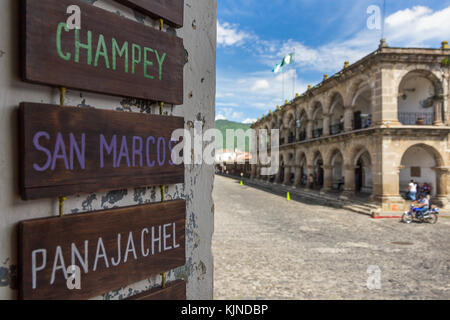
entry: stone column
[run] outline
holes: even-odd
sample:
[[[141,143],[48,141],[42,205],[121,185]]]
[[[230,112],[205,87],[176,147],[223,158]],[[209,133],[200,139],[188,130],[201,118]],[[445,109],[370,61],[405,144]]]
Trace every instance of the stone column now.
[[[307,184],[306,188],[309,189],[310,189],[310,185],[309,181],[310,177],[310,174],[314,175],[314,166],[312,165],[308,165],[307,168]]]
[[[282,183],[285,185],[289,185],[290,183],[290,178],[291,168],[290,166],[286,166],[284,172],[284,181]]]
[[[300,166],[295,166],[295,172],[294,185],[295,187],[299,185],[301,181],[301,170]]]
[[[341,195],[341,197],[347,198],[351,197],[355,195],[355,171],[356,167],[353,165],[346,165],[344,166],[345,170],[345,178],[344,191]]]
[[[324,172],[324,184],[322,189],[321,192],[327,192],[332,190],[333,183],[332,168],[333,170],[332,166],[325,165],[323,166]]]
[[[434,109],[434,118],[433,125],[437,126],[441,126],[444,125],[442,117],[442,110],[444,101],[442,97],[440,100],[435,102],[433,107]]]
[[[440,207],[445,208],[448,203],[448,190],[447,186],[448,178],[449,168],[445,167],[436,167],[434,169],[436,173],[436,178],[437,182],[436,189],[436,196],[433,200],[433,204],[434,204]]]
[[[353,111],[351,107],[345,107],[344,116],[344,130],[345,132],[352,131],[353,129]]]
[[[331,115],[329,114],[324,114],[323,125],[323,136],[330,136],[330,131]]]
[[[308,120],[307,125],[307,129],[306,131],[307,135],[307,139],[312,139],[313,137],[313,122],[312,120]]]

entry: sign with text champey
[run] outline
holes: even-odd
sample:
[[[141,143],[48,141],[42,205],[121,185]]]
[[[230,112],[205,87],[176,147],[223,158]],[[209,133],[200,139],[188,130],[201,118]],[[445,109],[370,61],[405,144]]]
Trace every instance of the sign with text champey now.
[[[21,222],[19,226],[19,289],[20,298],[25,300],[80,299],[88,299],[112,291],[184,265],[186,260],[185,245],[186,202],[181,200],[167,202],[51,218],[33,220]],[[72,266],[79,267],[79,272],[73,272]]]
[[[20,190],[23,199],[28,200],[118,189],[132,187],[142,187],[154,185],[184,183],[184,165],[175,165],[171,155],[173,148],[183,142],[170,139],[174,130],[184,128],[184,118],[104,110],[92,108],[66,107],[44,104],[22,103],[19,112],[21,174],[20,183]]]
[[[115,0],[124,5],[128,6],[149,16],[155,18],[160,18],[164,19],[164,22],[174,27],[179,28],[183,26],[184,4],[184,0]]]
[[[120,96],[132,97],[178,105],[183,104],[183,81],[184,51],[183,40],[166,32],[160,31],[78,0],[22,0],[22,72],[23,80],[32,82]],[[66,23],[69,16],[66,11],[70,5],[78,5],[81,10],[81,29],[70,30]]]

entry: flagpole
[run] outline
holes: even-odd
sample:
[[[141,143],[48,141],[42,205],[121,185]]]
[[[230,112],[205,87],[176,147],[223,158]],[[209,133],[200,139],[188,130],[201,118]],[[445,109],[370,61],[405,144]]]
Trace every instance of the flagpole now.
[[[383,0],[383,5],[382,22],[382,26],[381,39],[385,38],[384,37],[385,27],[385,23],[386,7],[386,0]]]
[[[296,69],[294,65],[294,71],[293,78],[294,76],[293,83],[293,92],[292,96],[294,100],[295,97],[295,93],[296,79]],[[295,51],[295,46],[293,49],[293,63],[295,66],[295,56],[296,52]]]
[[[282,69],[281,73],[282,71],[282,101],[281,105],[285,104],[284,103],[284,98],[285,94],[284,87],[284,70]]]

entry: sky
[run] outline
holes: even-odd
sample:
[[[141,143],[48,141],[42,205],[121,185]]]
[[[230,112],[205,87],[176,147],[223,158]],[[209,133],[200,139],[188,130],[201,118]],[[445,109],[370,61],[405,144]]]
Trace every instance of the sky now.
[[[277,105],[283,105],[285,100],[292,100],[296,93],[303,94],[310,83],[313,87],[322,81],[325,73],[331,76],[342,69],[345,61],[353,63],[377,49],[382,36],[382,32],[383,0],[218,0],[216,120],[223,119],[247,123],[255,122],[270,110],[275,110]],[[386,0],[385,12],[384,35],[390,47],[417,47],[440,48],[442,40],[450,40],[450,0]],[[295,51],[294,63],[284,68],[283,73],[274,74],[271,69],[283,60],[283,56]],[[380,19],[376,19],[378,11]]]

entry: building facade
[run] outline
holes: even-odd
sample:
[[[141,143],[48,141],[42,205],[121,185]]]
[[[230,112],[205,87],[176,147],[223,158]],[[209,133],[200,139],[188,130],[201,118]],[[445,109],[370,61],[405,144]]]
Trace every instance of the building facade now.
[[[261,164],[251,166],[251,178],[296,187],[312,188],[327,192],[339,192],[345,199],[365,194],[384,211],[404,210],[405,202],[403,195],[410,181],[415,180],[419,185],[430,184],[433,204],[444,207],[448,205],[450,159],[448,154],[450,129],[448,104],[450,87],[449,81],[450,69],[448,61],[450,53],[448,43],[444,41],[440,49],[390,48],[383,40],[379,49],[352,65],[346,63],[341,71],[329,78],[325,74],[323,82],[304,93],[253,124],[252,128],[258,130],[280,129],[280,167],[276,176],[261,176]]]

